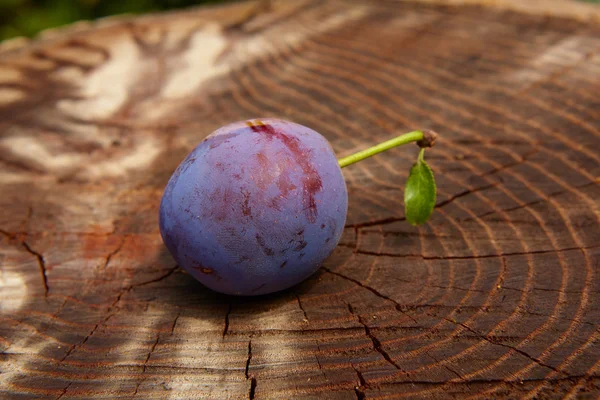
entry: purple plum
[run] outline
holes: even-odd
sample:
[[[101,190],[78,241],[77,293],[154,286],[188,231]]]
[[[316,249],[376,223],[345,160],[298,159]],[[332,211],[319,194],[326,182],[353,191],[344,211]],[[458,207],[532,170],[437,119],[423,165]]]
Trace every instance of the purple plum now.
[[[318,133],[302,125],[282,120],[265,118],[238,122],[223,127],[212,133],[193,150],[179,166],[167,184],[160,206],[160,231],[165,244],[180,266],[206,286],[218,292],[236,295],[259,295],[283,290],[300,282],[315,272],[336,247],[343,231],[347,212],[347,189],[338,161],[328,141]]]

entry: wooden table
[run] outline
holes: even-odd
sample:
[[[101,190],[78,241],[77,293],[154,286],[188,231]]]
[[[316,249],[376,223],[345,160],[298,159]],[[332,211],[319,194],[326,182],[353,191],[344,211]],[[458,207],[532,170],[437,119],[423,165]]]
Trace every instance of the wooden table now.
[[[416,2],[339,0],[242,3],[150,16],[116,18],[48,32],[34,41],[12,40],[0,48],[0,397],[4,399],[137,398],[147,399],[458,398],[595,398],[600,395],[600,53],[599,6],[564,1],[525,2]],[[203,137],[225,123],[257,116],[277,116],[307,125],[326,135],[340,157],[413,128],[433,128],[442,136],[427,156],[438,178],[438,203],[432,219],[424,227],[412,228],[403,218],[402,189],[417,147],[394,150],[344,170],[350,197],[347,225],[340,245],[319,272],[292,290],[257,298],[234,298],[212,293],[179,269],[163,246],[157,227],[157,209],[165,183],[180,161]]]

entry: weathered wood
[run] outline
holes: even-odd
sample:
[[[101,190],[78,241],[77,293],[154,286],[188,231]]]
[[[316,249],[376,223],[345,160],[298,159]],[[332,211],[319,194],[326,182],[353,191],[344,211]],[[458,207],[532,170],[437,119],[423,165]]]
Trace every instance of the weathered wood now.
[[[0,308],[0,398],[274,398],[546,398],[600,396],[600,236],[599,232],[600,120],[600,30],[594,22],[556,15],[533,15],[495,8],[372,1],[285,2],[239,4],[154,16],[109,20],[58,32],[26,44],[7,43],[0,52]],[[163,246],[157,229],[157,209],[162,191],[175,166],[204,136],[225,123],[257,116],[279,116],[310,126],[326,136],[341,156],[411,128],[435,128],[443,137],[428,158],[439,180],[439,203],[430,223],[417,229],[403,222],[401,190],[417,148],[392,151],[345,169],[350,195],[349,215],[343,241],[319,273],[290,291],[254,299],[231,298],[210,292],[179,270]]]

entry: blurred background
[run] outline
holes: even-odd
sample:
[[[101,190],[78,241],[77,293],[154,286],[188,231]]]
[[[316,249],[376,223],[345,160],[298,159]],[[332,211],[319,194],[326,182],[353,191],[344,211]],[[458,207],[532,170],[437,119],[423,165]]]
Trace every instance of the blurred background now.
[[[227,0],[112,0],[108,1],[96,0],[0,0],[0,41],[11,37],[22,36],[31,37],[42,30],[67,24],[81,20],[89,20],[107,16],[128,13],[135,14],[167,10],[188,7],[196,5],[222,3]]]
[[[31,37],[42,30],[59,26],[82,20],[90,20],[102,17],[127,13],[135,14],[168,10],[206,4],[222,3],[229,0],[111,0],[107,1],[97,0],[0,0],[0,41],[11,37],[24,36]],[[590,2],[600,3],[600,0],[579,0]],[[522,0],[525,2],[533,0]]]

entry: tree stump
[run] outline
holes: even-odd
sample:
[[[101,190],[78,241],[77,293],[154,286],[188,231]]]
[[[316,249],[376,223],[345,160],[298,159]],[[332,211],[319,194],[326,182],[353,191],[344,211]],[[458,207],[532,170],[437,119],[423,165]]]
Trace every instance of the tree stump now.
[[[493,8],[451,2],[339,1],[240,3],[151,16],[116,18],[50,32],[31,42],[9,41],[0,49],[0,264],[0,347],[0,397],[9,399],[130,398],[156,399],[413,398],[594,398],[600,395],[600,183],[600,30],[596,5],[547,0],[537,9],[522,8],[517,1],[493,2]],[[438,202],[432,218],[424,227],[411,227],[403,219],[402,188],[418,148],[397,149],[344,169],[350,197],[347,225],[341,243],[319,272],[291,290],[255,298],[236,298],[212,293],[179,269],[162,244],[158,230],[157,211],[162,191],[175,167],[196,144],[219,126],[241,119],[272,116],[293,120],[323,133],[341,157],[410,129],[432,128],[442,135],[427,157],[438,179]]]

